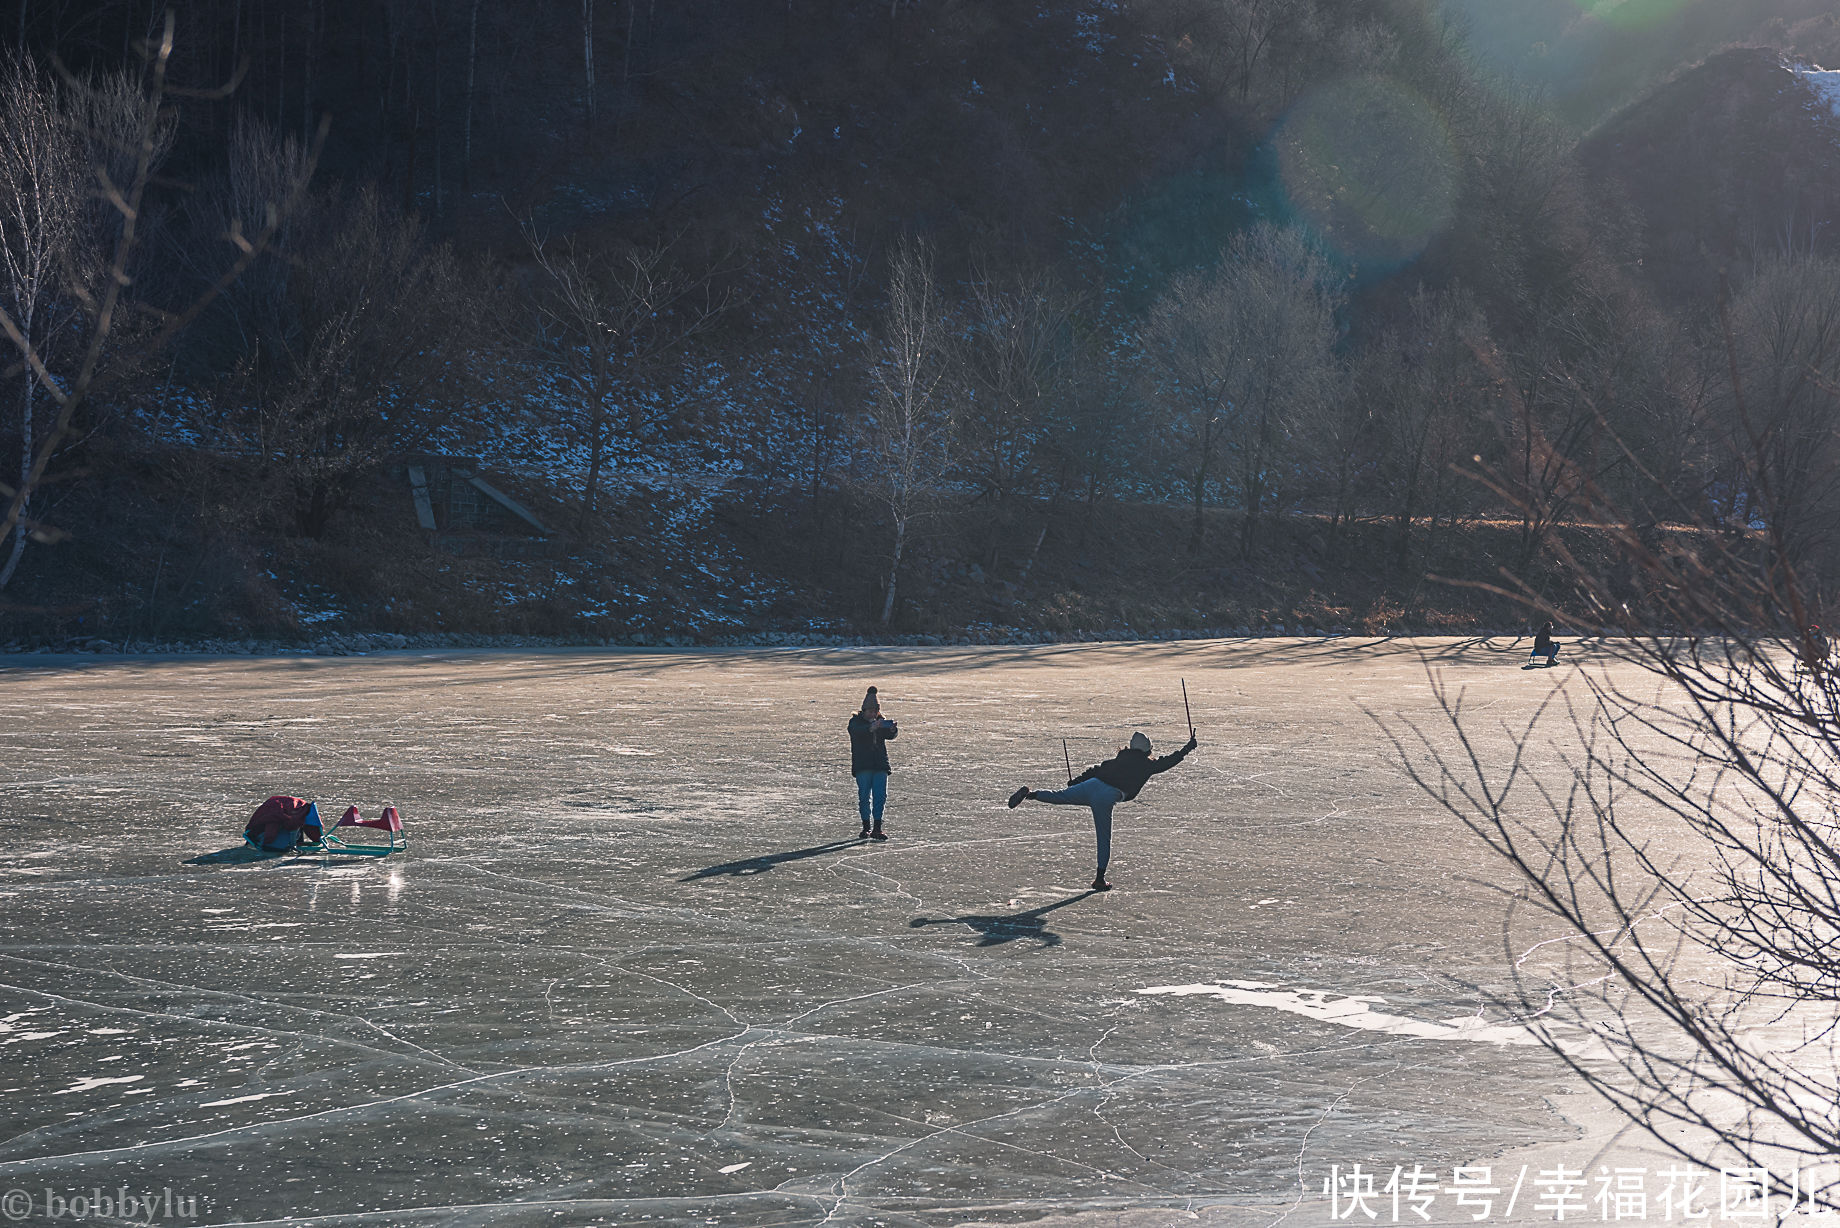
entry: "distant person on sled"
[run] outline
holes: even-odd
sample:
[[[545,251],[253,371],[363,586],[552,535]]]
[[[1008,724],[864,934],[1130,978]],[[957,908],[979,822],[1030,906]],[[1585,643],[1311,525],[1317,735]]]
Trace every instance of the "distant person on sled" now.
[[[1555,666],[1559,647],[1553,637],[1554,625],[1550,619],[1541,624],[1536,634],[1535,641],[1527,664],[1532,666],[1540,657],[1545,656],[1547,666]]]
[[[1112,758],[1085,770],[1063,790],[1039,792],[1024,785],[1007,799],[1011,809],[1028,799],[1054,805],[1075,805],[1090,808],[1096,837],[1097,867],[1091,888],[1098,892],[1112,889],[1105,877],[1110,858],[1113,809],[1118,803],[1135,799],[1150,777],[1176,767],[1198,744],[1193,734],[1186,744],[1171,755],[1151,757],[1152,743],[1142,732],[1134,732],[1128,744]]]
[[[1809,673],[1819,678],[1828,666],[1831,654],[1831,645],[1819,625],[1810,625],[1806,630],[1803,640],[1801,666]]]

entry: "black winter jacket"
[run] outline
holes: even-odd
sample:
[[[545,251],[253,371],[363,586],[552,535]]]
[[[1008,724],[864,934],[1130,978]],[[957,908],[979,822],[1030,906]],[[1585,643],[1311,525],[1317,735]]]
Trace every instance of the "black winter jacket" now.
[[[1118,789],[1127,801],[1134,799],[1151,776],[1167,771],[1182,761],[1193,747],[1191,742],[1172,754],[1152,759],[1146,752],[1125,748],[1114,757],[1083,772],[1071,783],[1076,784],[1082,781],[1095,778]]]
[[[876,728],[859,712],[851,717],[847,726],[851,744],[852,776],[868,772],[891,772],[885,743],[898,735],[898,729],[893,721],[882,721],[882,728]]]

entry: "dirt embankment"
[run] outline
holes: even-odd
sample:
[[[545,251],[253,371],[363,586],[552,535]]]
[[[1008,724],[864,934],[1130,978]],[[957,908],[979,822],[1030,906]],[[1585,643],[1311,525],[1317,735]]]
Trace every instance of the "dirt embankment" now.
[[[553,490],[498,473],[490,483],[531,512],[547,532],[511,529],[502,517],[482,529],[422,529],[407,484],[383,473],[319,540],[289,535],[285,517],[234,490],[230,477],[147,464],[111,483],[87,483],[60,509],[74,536],[58,546],[34,546],[0,606],[0,649],[200,647],[243,652],[289,647],[336,652],[415,644],[521,645],[542,642],[667,644],[897,642],[938,643],[1352,632],[1382,634],[1519,631],[1529,622],[1525,607],[1479,585],[1524,583],[1565,609],[1568,589],[1547,548],[1528,549],[1518,521],[1341,522],[1301,514],[1264,520],[1244,550],[1238,513],[1210,509],[1197,542],[1192,508],[1110,500],[966,505],[917,521],[898,572],[892,617],[883,623],[892,533],[873,508],[835,492],[818,497],[757,488],[629,491],[590,516]],[[1560,526],[1568,550],[1587,561],[1606,556],[1607,535],[1589,526]]]

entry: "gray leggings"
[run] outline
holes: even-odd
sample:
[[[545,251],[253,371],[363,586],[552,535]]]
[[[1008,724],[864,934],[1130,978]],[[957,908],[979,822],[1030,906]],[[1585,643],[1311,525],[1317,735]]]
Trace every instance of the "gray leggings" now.
[[[1086,806],[1091,810],[1097,846],[1097,878],[1103,878],[1110,859],[1113,807],[1125,798],[1120,790],[1096,778],[1090,778],[1063,790],[1031,793],[1032,799],[1050,804]]]

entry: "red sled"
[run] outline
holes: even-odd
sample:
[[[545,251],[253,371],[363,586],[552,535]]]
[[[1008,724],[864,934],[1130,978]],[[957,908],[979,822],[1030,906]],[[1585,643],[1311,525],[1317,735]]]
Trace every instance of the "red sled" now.
[[[377,819],[363,819],[356,805],[350,806],[334,827],[326,833],[325,841],[326,847],[345,853],[379,856],[386,856],[394,852],[406,850],[406,837],[397,808],[388,805]],[[350,840],[339,834],[349,828],[367,828],[387,832],[389,844]]]

